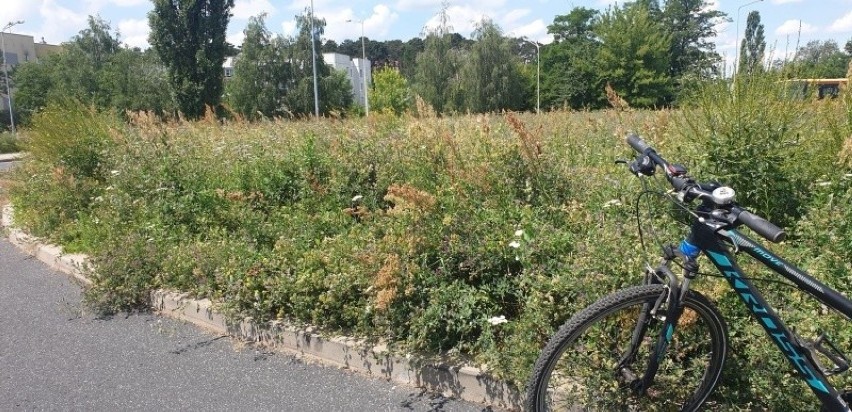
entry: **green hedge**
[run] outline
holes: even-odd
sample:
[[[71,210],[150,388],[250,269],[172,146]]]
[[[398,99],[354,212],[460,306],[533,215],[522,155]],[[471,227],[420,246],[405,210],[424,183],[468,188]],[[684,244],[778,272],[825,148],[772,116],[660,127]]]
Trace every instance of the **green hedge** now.
[[[622,139],[628,129],[639,131],[668,157],[694,167],[697,176],[736,178],[713,166],[719,155],[746,157],[768,182],[775,176],[796,204],[780,214],[768,191],[746,189],[746,198],[789,223],[794,240],[774,248],[849,295],[852,249],[850,167],[837,156],[852,128],[845,120],[849,110],[845,100],[791,103],[781,98],[760,104],[794,105],[802,116],[779,119],[780,110],[742,114],[749,127],[724,123],[713,113],[746,110],[746,98],[728,108],[724,89],[708,88],[693,108],[672,112],[558,112],[543,114],[423,118],[376,115],[366,119],[222,124],[216,121],[164,124],[141,117],[126,125],[107,114],[51,107],[35,117],[28,149],[33,155],[15,174],[18,183],[12,192],[18,220],[29,230],[91,255],[97,267],[87,298],[104,310],[127,310],[144,305],[148,290],[164,287],[183,290],[215,300],[228,314],[264,320],[282,319],[390,342],[391,348],[445,353],[486,365],[496,375],[522,385],[548,336],[575,311],[610,291],[639,282],[643,263],[657,253],[652,246],[641,249],[631,206],[641,185],[613,160],[632,155]],[[737,408],[809,409],[805,388],[787,378],[793,371],[748,316],[721,280],[708,278],[698,284],[728,315],[735,347],[724,382],[712,402]],[[835,326],[834,343],[851,350],[849,325],[800,303],[801,296],[779,285],[767,284],[767,293],[784,307],[781,314],[805,325],[808,337],[818,325]],[[686,228],[666,223],[665,205],[653,205],[655,227],[676,242]],[[768,151],[728,146],[775,138]],[[494,326],[487,320],[502,315],[509,322]],[[758,187],[766,182],[736,182]]]

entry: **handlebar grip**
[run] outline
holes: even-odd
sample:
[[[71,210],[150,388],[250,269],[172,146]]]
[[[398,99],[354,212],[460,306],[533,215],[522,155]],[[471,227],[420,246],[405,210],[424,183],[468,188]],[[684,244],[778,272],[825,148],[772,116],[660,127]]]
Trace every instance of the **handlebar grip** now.
[[[653,150],[641,137],[636,134],[631,132],[628,135],[626,139],[627,142],[633,149],[642,154],[647,154],[648,150]]]
[[[741,222],[766,239],[774,243],[782,242],[786,237],[786,232],[772,223],[763,218],[748,211],[742,211],[738,216],[738,218]]]

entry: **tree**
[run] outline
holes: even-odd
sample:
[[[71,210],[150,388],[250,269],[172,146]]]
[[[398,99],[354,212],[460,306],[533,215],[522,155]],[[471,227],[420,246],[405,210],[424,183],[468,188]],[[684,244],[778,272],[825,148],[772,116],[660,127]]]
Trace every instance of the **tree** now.
[[[706,0],[668,0],[665,4],[661,17],[663,22],[663,26],[670,35],[671,42],[670,51],[670,67],[669,74],[679,85],[692,84],[696,80],[719,75],[717,65],[721,58],[715,50],[715,44],[710,40],[716,36],[716,24],[727,17],[725,13],[709,7]]]
[[[293,78],[292,64],[284,59],[287,44],[284,39],[272,35],[265,25],[265,13],[259,16],[250,18],[244,33],[245,37],[241,48],[242,52],[236,60],[234,67],[234,76],[226,84],[226,98],[232,109],[249,119],[255,119],[259,116],[271,117],[284,115],[284,95]]]
[[[522,87],[523,83],[519,68],[518,58],[513,54],[499,27],[491,20],[486,18],[478,23],[473,35],[474,41],[470,51],[461,68],[460,75],[461,89],[465,92],[463,96],[464,106],[467,110],[474,112],[488,112],[506,109],[513,110],[519,110],[523,107],[529,92]]]
[[[541,49],[542,78],[541,83],[542,104],[546,107],[592,108],[601,106],[603,102],[603,86],[599,84],[596,58],[600,45],[593,30],[593,23],[598,15],[597,10],[581,7],[573,8],[567,15],[556,16],[552,25],[548,26],[548,32],[554,35],[555,41]]]
[[[414,76],[414,91],[439,113],[458,108],[457,98],[461,97],[453,90],[454,80],[457,76],[459,65],[458,53],[453,50],[453,40],[448,23],[447,5],[445,3],[439,15],[440,19],[439,26],[427,34],[424,44],[424,50],[417,55]]]
[[[415,78],[417,56],[426,49],[424,40],[419,37],[414,37],[403,44],[399,63],[400,73],[410,81]]]
[[[600,42],[597,57],[600,84],[610,84],[615,91],[632,105],[640,107],[652,107],[671,104],[674,84],[669,74],[670,64],[669,48],[671,39],[659,21],[652,19],[648,9],[636,3],[621,6],[612,6],[601,16],[594,29]]]
[[[593,35],[593,30],[591,22],[599,15],[598,11],[593,9],[582,7],[575,7],[566,15],[559,15],[554,18],[554,22],[547,27],[548,33],[553,34],[556,43],[572,40],[581,39],[585,40],[590,39]]]
[[[172,98],[166,69],[155,52],[149,49],[144,52],[138,49],[122,48],[113,56],[108,65],[99,72],[99,86],[101,93],[109,97],[106,107],[114,108],[120,113],[127,111],[152,111],[159,114],[174,113],[176,107]]]
[[[348,80],[344,81],[345,75],[332,71],[330,67],[326,65],[321,54],[317,52],[316,57],[312,64],[312,40],[317,51],[321,49],[321,40],[326,24],[324,19],[313,18],[314,36],[311,32],[311,17],[307,11],[301,15],[296,16],[298,35],[293,39],[288,40],[289,46],[285,49],[284,61],[292,62],[291,69],[292,75],[282,87],[284,95],[283,102],[287,111],[295,115],[306,115],[314,113],[313,68],[314,63],[317,69],[320,113],[340,112],[348,108],[352,101],[351,85]]]
[[[206,107],[218,108],[223,90],[223,71],[222,66],[228,49],[225,40],[226,30],[234,4],[234,0],[153,0],[154,8],[148,15],[151,30],[149,41],[167,67],[170,81],[179,109],[190,118],[197,118],[204,114]]]
[[[398,70],[389,67],[381,69],[374,74],[373,79],[373,86],[369,92],[369,100],[374,110],[379,111],[390,111],[399,114],[403,113],[411,107],[411,91],[407,81]]]
[[[851,57],[841,51],[837,43],[832,40],[823,41],[817,40],[813,40],[798,49],[794,62],[786,67],[786,71],[790,72],[796,77],[823,78],[836,78],[845,77],[848,66]]]
[[[62,100],[73,101],[103,109],[113,109],[118,112],[146,110],[164,113],[173,111],[174,107],[171,97],[165,69],[154,52],[121,47],[118,33],[112,34],[108,23],[97,17],[88,18],[88,27],[82,30],[64,45],[64,52],[45,57],[37,63],[26,63],[17,67],[12,77],[19,83],[16,106],[20,111],[22,123],[26,122],[31,115],[52,102]]]
[[[763,64],[766,44],[764,34],[764,27],[760,22],[760,16],[759,11],[754,10],[749,13],[744,38],[741,42],[740,47],[738,69],[738,73],[748,75],[763,72]]]
[[[54,79],[53,72],[61,55],[53,54],[42,59],[40,63],[25,63],[17,66],[11,74],[17,85],[15,93],[15,116],[16,122],[23,125],[27,123],[33,114],[47,106],[48,102],[48,97],[54,85]]]

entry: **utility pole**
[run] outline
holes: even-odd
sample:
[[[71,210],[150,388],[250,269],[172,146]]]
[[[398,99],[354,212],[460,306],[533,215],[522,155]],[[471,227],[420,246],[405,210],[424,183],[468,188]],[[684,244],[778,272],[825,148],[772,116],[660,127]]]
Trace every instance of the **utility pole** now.
[[[313,0],[311,0],[311,11],[310,15],[311,25],[310,24],[311,36],[312,57],[313,77],[314,98],[315,108],[315,117],[319,119],[319,102],[318,87],[317,74],[316,59],[317,61],[316,52],[315,40],[316,34],[314,24],[314,4]]]
[[[12,92],[10,85],[8,74],[8,66],[6,57],[5,42],[5,38],[3,34],[5,31],[16,25],[23,24],[25,21],[17,21],[13,22],[10,22],[4,26],[0,32],[0,52],[2,52],[3,62],[3,68],[7,94],[8,98],[8,102],[10,119],[11,132],[16,135],[16,130],[14,120],[12,98]]]
[[[540,67],[541,69],[540,60],[540,46],[537,42],[533,42],[525,37],[521,39],[532,44],[536,47],[537,57],[537,85],[536,92],[537,96],[536,113],[539,114],[540,112]]]

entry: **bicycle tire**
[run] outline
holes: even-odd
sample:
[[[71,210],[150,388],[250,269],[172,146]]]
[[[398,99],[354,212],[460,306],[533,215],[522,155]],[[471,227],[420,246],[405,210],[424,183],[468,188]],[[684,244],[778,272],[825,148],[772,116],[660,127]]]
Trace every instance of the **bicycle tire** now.
[[[525,409],[529,411],[568,410],[696,410],[704,403],[719,381],[729,346],[726,323],[714,305],[699,292],[689,291],[683,300],[684,312],[679,321],[677,329],[652,385],[645,394],[637,394],[617,377],[627,373],[615,371],[615,366],[623,356],[644,304],[654,305],[669,289],[659,284],[650,284],[621,290],[604,297],[575,315],[561,327],[546,345],[536,363],[527,388]],[[656,341],[663,323],[659,316],[649,316],[647,323],[649,327],[638,349],[633,373],[641,378],[645,370],[647,356]],[[604,347],[602,351],[595,352],[595,344],[605,343],[611,338],[623,338],[622,345]],[[597,327],[613,320],[612,326],[596,333]],[[636,309],[636,313],[621,313],[631,308]],[[550,402],[558,402],[562,406],[552,407]],[[588,355],[576,360],[577,355]]]

